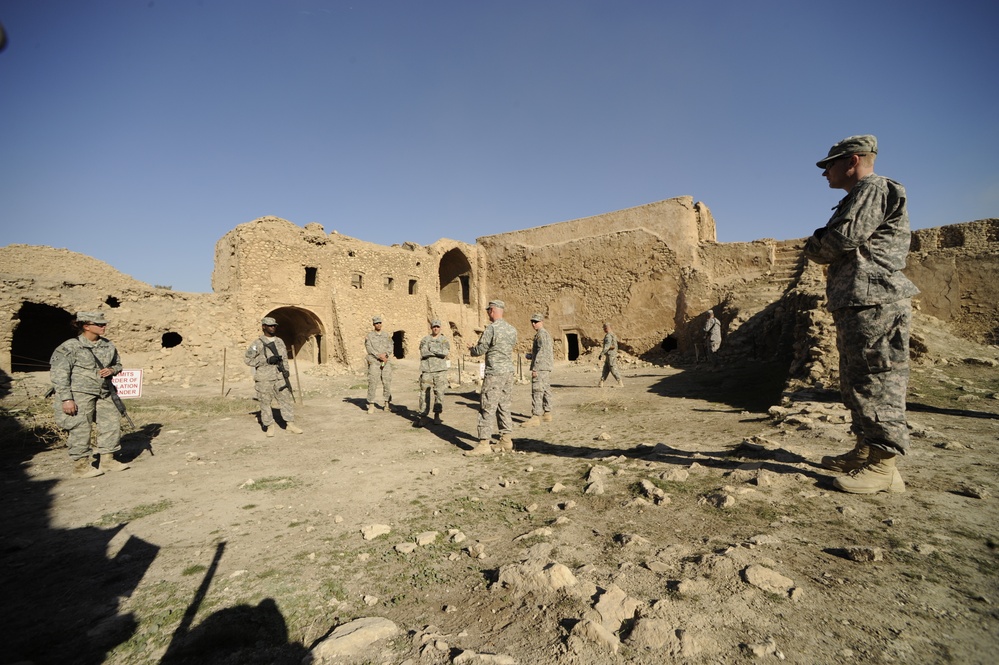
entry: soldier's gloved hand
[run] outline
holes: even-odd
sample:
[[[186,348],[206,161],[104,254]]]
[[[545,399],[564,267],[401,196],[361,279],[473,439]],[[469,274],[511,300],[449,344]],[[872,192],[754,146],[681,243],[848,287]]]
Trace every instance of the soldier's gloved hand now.
[[[267,363],[271,365],[277,365],[281,363],[281,358],[278,356],[271,356],[267,358]]]

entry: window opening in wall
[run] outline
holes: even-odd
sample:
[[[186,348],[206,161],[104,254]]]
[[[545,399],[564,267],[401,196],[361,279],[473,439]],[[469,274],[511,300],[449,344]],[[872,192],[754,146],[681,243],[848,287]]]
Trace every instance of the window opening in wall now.
[[[393,353],[394,357],[401,359],[405,357],[405,331],[400,330],[394,332],[392,337],[393,341]]]
[[[120,301],[115,297],[110,295],[106,298],[105,303],[111,308],[118,308],[120,305]]]
[[[309,286],[311,287],[316,285],[318,267],[305,267],[305,286]]]
[[[183,339],[180,334],[171,331],[164,333],[161,338],[162,348],[173,348],[180,345]]]
[[[470,275],[461,275],[459,279],[461,286],[461,303],[466,305],[470,304]]]
[[[668,352],[674,350],[678,348],[678,341],[674,334],[670,332],[664,339],[661,343],[661,347],[663,351]]]
[[[361,289],[363,285],[363,275],[356,273],[352,275],[351,282],[351,286],[357,289]]]
[[[353,250],[349,250],[347,254],[350,257],[354,257],[356,256],[356,252]]]
[[[408,295],[415,295],[417,292],[417,280],[413,279],[410,279],[408,285]]]
[[[567,360],[572,361],[578,359],[580,352],[578,333],[566,333]]]
[[[384,288],[387,290],[392,290],[394,287],[394,278],[389,276],[384,277]]]

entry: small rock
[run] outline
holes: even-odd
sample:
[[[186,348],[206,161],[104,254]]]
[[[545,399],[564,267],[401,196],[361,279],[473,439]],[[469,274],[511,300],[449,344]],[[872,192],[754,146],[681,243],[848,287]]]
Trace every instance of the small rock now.
[[[562,484],[557,482],[551,487],[550,492],[553,493],[558,493],[563,491],[567,488]]]
[[[392,531],[390,525],[378,524],[368,525],[361,528],[362,536],[364,540],[372,540],[382,535],[386,535]]]
[[[417,544],[413,542],[398,543],[394,548],[398,553],[403,554],[409,554],[414,552],[417,548]]]

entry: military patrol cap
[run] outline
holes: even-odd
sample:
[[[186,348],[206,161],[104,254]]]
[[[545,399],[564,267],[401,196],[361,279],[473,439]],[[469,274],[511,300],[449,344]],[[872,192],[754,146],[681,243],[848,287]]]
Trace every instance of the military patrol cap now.
[[[265,317],[261,319],[261,325],[266,326],[277,326],[278,324],[275,318],[271,317]]]
[[[489,302],[487,309],[488,308],[492,308],[505,309],[505,302],[501,300],[493,300]]]
[[[98,311],[94,312],[88,312],[82,311],[76,314],[76,322],[86,323],[105,324],[108,322],[103,313]]]
[[[820,168],[825,169],[830,162],[841,157],[854,154],[877,154],[878,150],[876,137],[872,135],[855,135],[842,140],[831,147],[826,157],[815,164]]]
[[[534,313],[531,317],[531,322],[540,322],[544,320],[544,316],[540,313]]]
[[[441,321],[439,319],[435,319],[430,322],[430,326],[433,327],[442,327]]]
[[[372,319],[372,324],[378,324],[382,323],[382,317],[378,316],[374,316]]]

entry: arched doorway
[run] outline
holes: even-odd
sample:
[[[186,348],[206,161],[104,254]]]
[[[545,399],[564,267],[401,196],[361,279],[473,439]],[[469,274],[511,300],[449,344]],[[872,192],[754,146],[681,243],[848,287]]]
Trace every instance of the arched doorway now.
[[[74,324],[74,315],[58,307],[32,302],[23,302],[17,314],[18,322],[13,332],[11,348],[11,369],[15,372],[29,372],[48,371],[50,367],[49,361],[54,350],[63,342],[77,334]]]
[[[470,297],[472,270],[468,259],[461,250],[454,248],[445,253],[441,258],[439,265],[440,298],[442,302],[469,305]]]
[[[289,357],[316,364],[325,364],[328,360],[328,355],[325,331],[321,321],[315,314],[306,309],[294,307],[282,307],[270,311],[266,315],[274,318],[278,323],[278,335],[285,343],[289,351]]]

